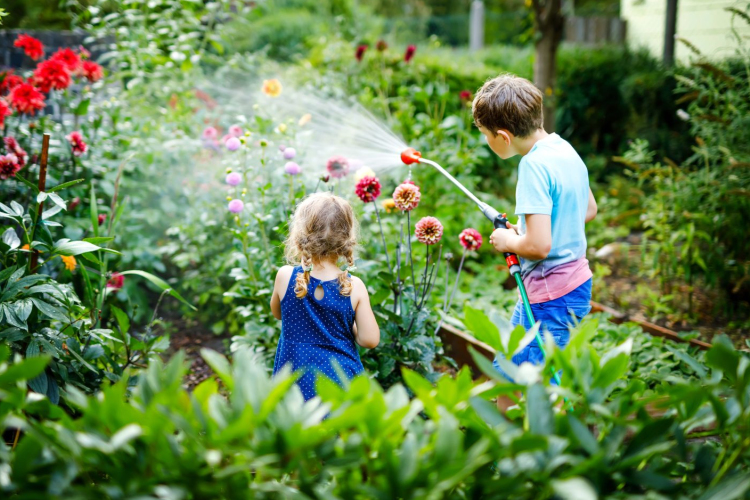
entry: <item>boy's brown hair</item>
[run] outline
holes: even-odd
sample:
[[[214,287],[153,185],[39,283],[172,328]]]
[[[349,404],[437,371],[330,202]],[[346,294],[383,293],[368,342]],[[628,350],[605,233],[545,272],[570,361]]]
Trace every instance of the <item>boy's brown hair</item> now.
[[[543,126],[543,93],[528,80],[511,74],[502,74],[494,78],[487,80],[477,92],[473,101],[472,108],[474,121],[477,126],[482,126],[495,136],[498,129],[505,129],[515,136],[521,138],[526,137]]]

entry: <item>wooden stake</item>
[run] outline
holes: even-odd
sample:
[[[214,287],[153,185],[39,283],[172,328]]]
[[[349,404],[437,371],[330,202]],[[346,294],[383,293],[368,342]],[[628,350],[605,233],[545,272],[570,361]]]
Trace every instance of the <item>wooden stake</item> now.
[[[38,189],[43,192],[46,188],[46,180],[50,135],[46,133],[43,136],[43,141],[40,162],[40,172],[39,176]],[[32,274],[37,271],[38,259],[39,254],[38,250],[34,249],[31,257],[30,270]],[[38,203],[36,222],[41,224],[44,201]],[[32,231],[32,235],[34,235],[36,231],[36,226]]]

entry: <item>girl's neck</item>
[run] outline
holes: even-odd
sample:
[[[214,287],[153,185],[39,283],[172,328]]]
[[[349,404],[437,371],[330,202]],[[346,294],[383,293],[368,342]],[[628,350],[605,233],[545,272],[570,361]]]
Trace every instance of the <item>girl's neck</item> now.
[[[341,271],[337,264],[338,258],[337,256],[335,257],[327,257],[313,258],[313,270],[311,274],[317,278],[324,279],[335,278]]]

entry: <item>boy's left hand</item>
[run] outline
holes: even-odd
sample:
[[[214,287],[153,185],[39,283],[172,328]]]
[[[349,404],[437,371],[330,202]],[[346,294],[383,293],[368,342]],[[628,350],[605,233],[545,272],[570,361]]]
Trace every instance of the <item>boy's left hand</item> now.
[[[490,244],[499,252],[510,252],[508,244],[508,240],[518,235],[518,229],[517,225],[514,225],[507,221],[506,225],[507,229],[499,228],[494,230],[490,238]],[[514,235],[509,229],[515,232]]]

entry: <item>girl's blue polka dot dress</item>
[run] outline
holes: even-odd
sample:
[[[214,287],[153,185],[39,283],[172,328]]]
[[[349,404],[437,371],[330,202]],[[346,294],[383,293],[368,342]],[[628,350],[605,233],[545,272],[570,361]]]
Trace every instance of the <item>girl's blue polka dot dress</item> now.
[[[350,379],[364,371],[357,349],[352,331],[355,313],[350,298],[340,293],[338,279],[323,281],[310,276],[307,295],[301,299],[296,297],[294,289],[297,274],[303,271],[298,265],[294,269],[285,294],[281,301],[282,331],[275,358],[273,373],[275,375],[285,364],[290,363],[293,371],[304,370],[304,374],[296,381],[306,401],[316,395],[315,382],[318,371],[338,384],[342,385],[330,361],[335,359]],[[323,289],[324,295],[321,300],[315,299],[314,292],[319,284]]]

